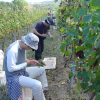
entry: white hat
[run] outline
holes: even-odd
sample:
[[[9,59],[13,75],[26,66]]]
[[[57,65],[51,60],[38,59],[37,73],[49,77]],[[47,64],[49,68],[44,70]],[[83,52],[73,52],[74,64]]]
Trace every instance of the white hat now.
[[[21,38],[22,42],[29,46],[33,49],[37,50],[38,49],[38,45],[39,39],[34,33],[30,33],[28,34],[25,36],[24,36]]]

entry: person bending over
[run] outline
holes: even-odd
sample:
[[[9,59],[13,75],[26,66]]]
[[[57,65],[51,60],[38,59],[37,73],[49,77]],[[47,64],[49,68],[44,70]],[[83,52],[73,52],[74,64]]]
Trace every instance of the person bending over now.
[[[39,49],[35,50],[35,59],[37,60],[42,59],[42,53],[44,49],[44,40],[46,37],[46,32],[48,34],[51,39],[53,39],[53,37],[50,33],[49,31],[50,27],[50,25],[55,25],[55,23],[54,23],[52,18],[48,17],[46,17],[48,18],[44,20],[46,21],[42,21],[38,22],[34,30],[33,29],[33,33],[37,35],[39,38],[38,48]],[[34,50],[33,49],[33,51],[34,51]]]

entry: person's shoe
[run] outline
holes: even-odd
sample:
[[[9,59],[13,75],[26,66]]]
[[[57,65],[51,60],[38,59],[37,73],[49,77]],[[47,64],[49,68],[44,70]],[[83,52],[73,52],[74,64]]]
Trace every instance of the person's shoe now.
[[[49,88],[44,88],[43,91],[45,93],[47,93],[49,90]]]

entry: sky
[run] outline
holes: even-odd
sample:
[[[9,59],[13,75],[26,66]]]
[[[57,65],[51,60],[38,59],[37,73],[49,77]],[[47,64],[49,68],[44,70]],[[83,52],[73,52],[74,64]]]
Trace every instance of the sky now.
[[[31,2],[37,2],[48,1],[55,1],[53,0],[26,0],[24,1]],[[1,1],[10,2],[14,0],[12,0],[0,0]]]

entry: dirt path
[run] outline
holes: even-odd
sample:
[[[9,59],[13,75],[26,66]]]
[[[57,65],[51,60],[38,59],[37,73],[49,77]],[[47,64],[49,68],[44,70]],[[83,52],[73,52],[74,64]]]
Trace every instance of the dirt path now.
[[[45,92],[46,100],[88,100],[88,95],[83,94],[80,90],[77,90],[76,85],[76,81],[74,78],[73,85],[73,89],[69,89],[69,81],[70,83],[68,73],[72,70],[68,68],[68,67],[67,65],[65,69],[64,66],[64,64],[66,59],[60,51],[61,37],[59,32],[53,29],[50,29],[50,31],[54,38],[54,40],[51,40],[48,35],[47,38],[45,40],[45,48],[42,56],[43,58],[46,57],[56,57],[57,61],[56,59],[56,69],[52,69],[46,70],[47,76],[49,86],[49,90],[50,89],[48,93],[46,93]]]
[[[69,92],[68,94],[69,89],[69,85],[68,81],[69,83],[68,72],[71,70],[68,68],[64,68],[64,60],[63,55],[60,51],[61,38],[60,33],[53,29],[50,30],[50,31],[54,38],[55,39],[51,41],[48,36],[47,39],[45,41],[45,49],[43,53],[44,58],[45,56],[56,57],[57,61],[56,62],[56,69],[46,70],[47,74],[48,83],[49,85],[49,89],[50,89],[48,93],[45,94],[46,98],[46,100],[67,100],[69,97]]]
[[[52,69],[46,70],[48,82],[49,87],[49,91],[50,92],[46,93],[45,92],[46,100],[67,100],[67,97],[68,99],[70,94],[68,93],[69,89],[69,79],[68,74],[70,70],[69,68],[64,68],[64,62],[65,58],[64,58],[62,53],[60,52],[61,38],[60,33],[57,31],[53,29],[50,29],[50,33],[53,35],[54,39],[55,40],[50,39],[49,36],[47,36],[44,42],[44,51],[42,55],[42,60],[45,57],[56,57],[56,69]],[[32,52],[29,51],[27,54],[28,58],[32,57],[33,59],[34,57],[34,52],[30,51]],[[65,84],[62,84],[63,83]]]

